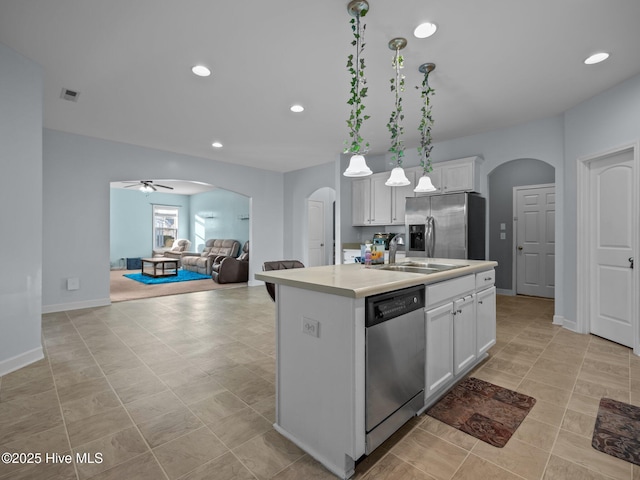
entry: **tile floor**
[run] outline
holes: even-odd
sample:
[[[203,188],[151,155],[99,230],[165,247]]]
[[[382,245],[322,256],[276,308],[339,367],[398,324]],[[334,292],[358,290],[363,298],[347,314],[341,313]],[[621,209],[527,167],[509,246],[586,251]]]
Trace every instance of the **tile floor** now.
[[[229,290],[196,293],[118,303],[106,307],[43,315],[44,360],[0,378],[0,452],[41,452],[43,463],[23,466],[0,464],[0,479],[207,479],[296,480],[336,478],[274,430],[274,306],[263,287],[246,287]],[[592,449],[590,444],[599,398],[604,395],[640,406],[640,360],[627,349],[596,337],[575,334],[552,325],[553,302],[545,299],[498,297],[498,341],[489,358],[472,375],[535,397],[538,403],[503,450],[492,447],[424,415],[414,419],[357,466],[355,479],[456,479],[607,479],[640,480],[640,468]],[[102,463],[45,463],[45,453],[81,455],[96,460],[101,453]]]

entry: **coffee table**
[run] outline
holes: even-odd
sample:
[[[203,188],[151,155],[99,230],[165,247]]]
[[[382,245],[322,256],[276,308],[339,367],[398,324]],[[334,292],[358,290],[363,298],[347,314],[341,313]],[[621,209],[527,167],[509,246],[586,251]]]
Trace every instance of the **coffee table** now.
[[[178,260],[160,257],[154,258],[141,258],[142,266],[141,274],[145,276],[149,276],[154,278],[174,276],[178,276]],[[146,265],[147,270],[144,269]]]

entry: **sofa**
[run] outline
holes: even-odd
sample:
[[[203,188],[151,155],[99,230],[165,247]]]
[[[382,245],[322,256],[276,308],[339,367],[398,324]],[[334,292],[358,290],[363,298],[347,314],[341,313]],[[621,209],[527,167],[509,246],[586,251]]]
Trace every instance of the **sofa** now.
[[[206,241],[202,253],[197,253],[183,252],[181,258],[181,263],[183,269],[211,276],[213,263],[220,263],[226,257],[236,257],[240,248],[240,244],[237,240],[227,239],[210,239]]]
[[[169,250],[153,250],[153,258],[158,258],[160,257],[177,260],[179,268],[181,265],[181,258],[183,253],[188,251],[191,245],[190,241],[186,239],[176,239],[173,244]]]
[[[249,240],[243,246],[242,252],[238,258],[230,257],[225,257],[218,263],[214,262],[212,266],[212,280],[217,283],[223,284],[228,283],[234,283],[247,282],[249,273]]]

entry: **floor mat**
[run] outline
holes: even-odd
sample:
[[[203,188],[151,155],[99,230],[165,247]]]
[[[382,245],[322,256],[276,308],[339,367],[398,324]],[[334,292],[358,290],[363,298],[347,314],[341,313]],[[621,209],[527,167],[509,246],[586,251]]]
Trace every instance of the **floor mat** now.
[[[592,440],[592,446],[602,452],[640,466],[640,408],[632,405],[607,398],[602,398],[600,402]]]
[[[456,386],[432,407],[427,411],[428,415],[496,447],[503,447],[514,433],[536,402],[534,398],[472,377],[464,380]]]

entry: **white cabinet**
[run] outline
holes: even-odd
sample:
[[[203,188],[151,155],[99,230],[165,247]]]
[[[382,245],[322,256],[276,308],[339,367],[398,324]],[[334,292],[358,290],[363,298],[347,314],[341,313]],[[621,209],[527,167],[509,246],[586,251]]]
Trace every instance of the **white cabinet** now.
[[[427,310],[425,317],[426,323],[426,380],[425,397],[429,398],[443,387],[453,380],[454,353],[453,352],[453,317],[452,304],[448,303],[439,307]]]
[[[464,191],[474,191],[475,162],[472,160],[467,160],[463,161],[447,162],[447,164],[442,166],[442,193],[448,193]]]
[[[477,359],[476,328],[475,293],[456,300],[453,303],[454,355],[454,375],[458,375],[473,363]]]
[[[413,190],[416,184],[416,173],[408,169],[404,172],[411,183],[409,185],[401,187],[391,187],[392,193],[392,212],[391,225],[405,225],[405,212],[406,198],[415,196]]]
[[[391,225],[391,188],[384,184],[388,177],[388,173],[382,173],[373,175],[369,177],[352,181],[352,226],[378,225]]]
[[[478,356],[482,355],[488,351],[496,342],[496,290],[493,286],[477,293],[476,298],[477,334],[477,352]]]

